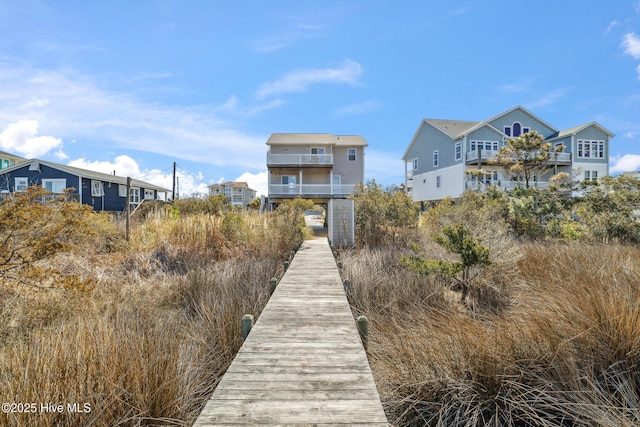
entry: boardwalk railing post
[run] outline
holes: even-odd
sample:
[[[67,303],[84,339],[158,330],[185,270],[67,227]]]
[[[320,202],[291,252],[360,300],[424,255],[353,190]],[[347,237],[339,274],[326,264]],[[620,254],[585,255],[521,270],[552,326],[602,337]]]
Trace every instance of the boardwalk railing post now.
[[[368,333],[368,320],[366,316],[359,316],[356,321],[357,327],[359,333],[364,347],[367,349]]]
[[[270,295],[272,295],[274,293],[277,286],[277,278],[273,278],[269,280],[270,290]]]
[[[283,265],[284,267],[284,271],[285,273],[288,269],[289,265],[289,261],[284,261]]]
[[[249,334],[253,326],[254,322],[254,318],[251,314],[247,314],[243,316],[242,321],[242,341],[244,342]]]
[[[296,253],[296,252],[292,250],[291,252],[290,250],[290,261],[292,261]]]
[[[346,278],[343,282],[343,286],[346,294],[347,293],[351,290],[350,289],[351,285],[349,280],[347,279]]]

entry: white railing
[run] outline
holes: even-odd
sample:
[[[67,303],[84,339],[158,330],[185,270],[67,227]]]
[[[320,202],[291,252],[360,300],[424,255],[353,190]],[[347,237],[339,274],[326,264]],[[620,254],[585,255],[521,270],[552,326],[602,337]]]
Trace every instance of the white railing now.
[[[299,166],[308,165],[329,166],[333,165],[333,154],[273,154],[267,153],[267,163],[269,166],[288,165],[294,165]]]
[[[571,163],[571,153],[560,152],[558,153],[550,152],[550,161],[554,162],[563,163]],[[498,152],[494,150],[482,150],[481,155],[481,160],[488,160],[496,158]],[[466,153],[466,161],[478,161],[478,150],[472,151]],[[511,160],[515,162],[516,156],[511,156]]]
[[[555,153],[551,152],[550,159],[554,162],[570,163],[571,161],[571,153],[559,152],[561,153]]]
[[[341,195],[352,194],[355,190],[355,185],[348,185],[344,184],[340,185],[322,184],[273,184],[269,186],[269,193],[271,196],[286,195],[299,196],[304,197],[310,195],[324,195],[328,196],[335,195]]]
[[[512,190],[518,188],[526,188],[526,183],[523,181],[499,180],[495,180],[486,183],[474,181],[465,181],[465,188],[469,190],[477,190],[484,191],[491,186],[496,186],[503,189],[508,190]],[[545,189],[549,186],[549,182],[543,182],[531,180],[530,179],[529,184],[529,188]]]
[[[490,159],[495,157],[497,151],[491,150],[481,150],[481,159],[484,160]],[[466,153],[466,160],[469,161],[473,161],[478,159],[478,152],[479,151],[475,150]]]

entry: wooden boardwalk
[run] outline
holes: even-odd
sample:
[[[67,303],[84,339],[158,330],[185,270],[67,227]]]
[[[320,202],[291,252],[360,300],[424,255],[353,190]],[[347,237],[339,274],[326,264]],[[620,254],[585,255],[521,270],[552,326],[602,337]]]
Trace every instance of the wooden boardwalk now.
[[[370,368],[342,284],[337,267],[326,238],[317,238],[304,242],[239,352],[197,420],[194,426],[223,425],[283,425],[316,426],[339,425],[388,426]]]

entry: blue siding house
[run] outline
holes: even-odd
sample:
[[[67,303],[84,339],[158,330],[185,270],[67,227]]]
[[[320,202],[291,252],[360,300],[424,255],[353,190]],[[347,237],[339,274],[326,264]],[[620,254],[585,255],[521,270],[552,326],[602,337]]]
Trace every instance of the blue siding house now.
[[[25,191],[28,186],[39,185],[51,192],[57,194],[63,193],[64,189],[71,189],[71,196],[82,203],[90,206],[97,211],[125,211],[127,200],[135,207],[146,200],[166,200],[167,189],[143,181],[132,179],[130,192],[127,196],[127,178],[88,170],[37,159],[31,159],[19,162],[5,168],[0,169],[0,196],[4,197],[11,193]]]
[[[615,135],[596,122],[592,122],[561,131],[519,105],[484,121],[423,119],[402,157],[405,163],[405,186],[415,201],[433,201],[448,197],[458,198],[466,189],[475,189],[489,185],[496,185],[506,189],[511,189],[518,185],[501,167],[490,162],[509,139],[533,131],[542,135],[553,146],[563,146],[563,151],[554,155],[552,161],[555,171],[569,173],[576,181],[594,180],[609,174],[609,143]],[[535,177],[535,185],[542,188],[548,184],[551,173]],[[471,169],[482,168],[486,174],[480,183],[476,177],[467,173]]]

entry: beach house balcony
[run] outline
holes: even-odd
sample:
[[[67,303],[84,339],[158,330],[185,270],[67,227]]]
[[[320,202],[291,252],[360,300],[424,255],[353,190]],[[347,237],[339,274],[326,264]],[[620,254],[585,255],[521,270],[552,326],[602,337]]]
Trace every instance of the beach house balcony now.
[[[333,158],[333,154],[273,154],[269,152],[267,155],[267,167],[332,167],[334,163]]]

